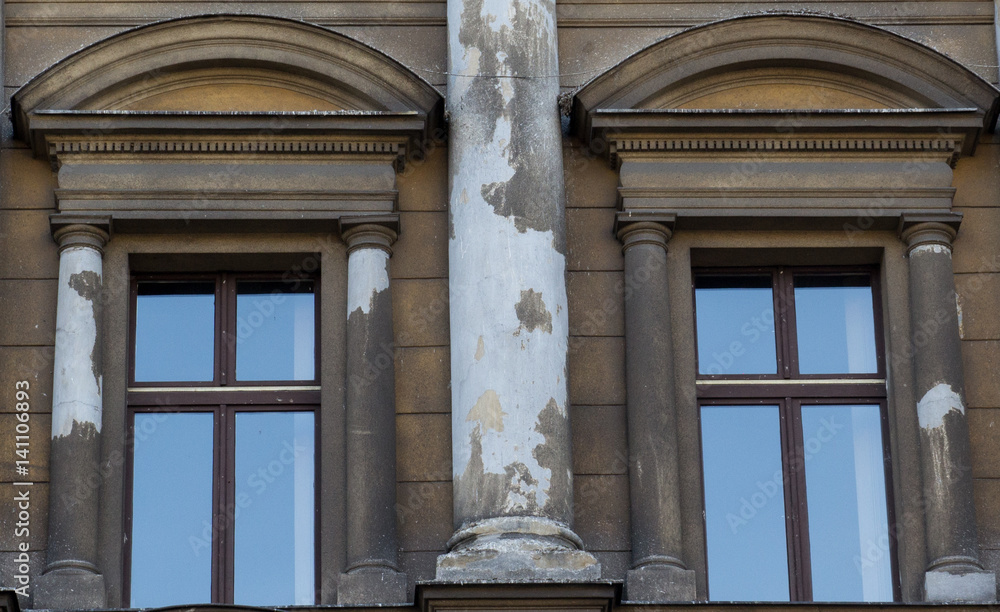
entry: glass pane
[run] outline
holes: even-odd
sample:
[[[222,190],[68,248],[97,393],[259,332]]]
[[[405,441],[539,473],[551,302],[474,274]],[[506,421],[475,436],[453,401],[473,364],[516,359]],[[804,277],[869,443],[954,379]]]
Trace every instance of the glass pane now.
[[[237,348],[236,371],[237,380],[248,381],[315,380],[315,321],[313,285],[311,281],[301,281],[296,284],[281,282],[254,282],[240,281],[237,286]]]
[[[703,406],[701,410],[702,442],[704,471],[709,593],[711,599],[718,601],[789,601],[784,490],[780,438],[780,417],[778,406]]]
[[[315,603],[314,500],[315,469],[314,418],[313,412],[239,412],[236,416],[235,570],[234,591],[235,603],[262,606]]]
[[[698,276],[695,290],[699,373],[711,375],[776,374],[777,368],[772,283],[770,275],[757,276]]]
[[[873,301],[870,277],[866,275],[834,276],[795,276],[795,306],[798,347],[799,370],[801,374],[854,374],[877,373]]]
[[[136,413],[134,422],[135,432],[131,548],[131,607],[156,607],[180,604],[205,603],[211,602],[213,461],[214,418],[212,413]]]
[[[856,405],[852,406],[802,406],[802,422],[805,458],[809,529],[814,601],[876,602],[893,601],[887,507],[880,410],[879,405]]]
[[[214,377],[215,301],[215,282],[139,282],[136,312],[135,379],[140,382],[212,381]]]

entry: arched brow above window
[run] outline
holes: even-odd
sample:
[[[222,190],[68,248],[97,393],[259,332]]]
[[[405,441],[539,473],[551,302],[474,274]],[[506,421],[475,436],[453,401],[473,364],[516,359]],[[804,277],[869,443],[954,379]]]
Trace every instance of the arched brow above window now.
[[[766,14],[724,20],[687,30],[663,39],[638,52],[581,87],[574,97],[574,124],[577,132],[587,127],[594,112],[630,109],[752,109],[756,110],[851,109],[979,109],[985,116],[984,124],[989,130],[996,116],[997,91],[989,83],[964,66],[933,49],[889,31],[847,19],[822,15]]]
[[[26,129],[26,116],[33,111],[46,110],[279,111],[332,110],[410,112],[430,117],[441,103],[441,95],[418,76],[388,56],[346,36],[312,25],[288,19],[240,15],[213,15],[177,19],[132,29],[90,46],[66,58],[31,80],[13,96],[18,131]]]

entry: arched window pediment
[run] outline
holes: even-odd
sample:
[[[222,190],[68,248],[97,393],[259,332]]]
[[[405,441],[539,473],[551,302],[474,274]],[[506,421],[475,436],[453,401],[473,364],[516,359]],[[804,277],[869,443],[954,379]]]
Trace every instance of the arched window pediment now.
[[[953,197],[952,168],[960,156],[973,154],[979,135],[996,123],[999,90],[966,68],[935,50],[885,30],[842,18],[797,14],[765,14],[729,19],[686,30],[647,47],[581,87],[574,97],[571,129],[595,154],[606,155],[619,172],[619,207],[627,213],[674,214],[679,227],[756,227],[840,228],[847,219],[874,217],[872,227],[891,230],[905,213],[950,211]]]
[[[257,231],[262,227],[307,231],[335,227],[344,215],[392,213],[397,205],[396,175],[409,159],[419,159],[441,139],[443,98],[430,84],[385,54],[335,32],[294,20],[244,15],[214,15],[171,20],[129,30],[74,53],[31,80],[12,97],[15,136],[30,144],[36,156],[45,156],[59,172],[56,198],[61,216],[97,215],[112,221],[117,231],[189,231],[193,223],[211,229]]]
[[[933,49],[883,29],[842,18],[799,14],[765,14],[724,20],[680,32],[639,51],[580,88],[575,97],[574,118],[578,128],[593,111],[612,109],[754,109],[769,110],[905,108],[980,109],[988,120],[996,118],[997,90],[965,67]]]

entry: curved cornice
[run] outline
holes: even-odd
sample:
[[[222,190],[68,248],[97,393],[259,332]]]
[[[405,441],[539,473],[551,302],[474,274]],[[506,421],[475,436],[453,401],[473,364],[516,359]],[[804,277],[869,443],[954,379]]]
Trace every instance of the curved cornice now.
[[[416,112],[435,124],[443,106],[440,93],[408,68],[377,50],[343,35],[314,25],[283,18],[242,15],[213,15],[180,18],[139,27],[113,36],[70,55],[35,77],[15,93],[12,102],[16,135],[23,140],[27,134],[29,114],[45,110],[100,110],[92,107],[96,100],[107,100],[116,88],[135,89],[136,80],[154,80],[166,74],[206,68],[230,66],[293,74],[337,90],[355,109],[396,112]]]
[[[594,113],[598,111],[651,108],[657,98],[673,87],[722,72],[757,67],[785,66],[813,68],[863,78],[879,85],[884,91],[898,91],[898,105],[903,108],[976,109],[982,113],[985,128],[991,129],[997,114],[998,90],[966,67],[929,47],[883,29],[844,18],[815,15],[771,13],[723,20],[689,29],[661,40],[627,58],[616,66],[582,86],[573,99],[573,132],[588,139]]]

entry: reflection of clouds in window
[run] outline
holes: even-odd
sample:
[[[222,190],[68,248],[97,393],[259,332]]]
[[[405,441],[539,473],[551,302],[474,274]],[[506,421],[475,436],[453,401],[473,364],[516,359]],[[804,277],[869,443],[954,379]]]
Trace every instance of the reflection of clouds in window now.
[[[315,561],[314,534],[314,482],[315,474],[314,415],[310,412],[238,412],[236,416],[236,496],[245,500],[235,523],[234,603],[251,605],[277,605],[283,603],[312,604],[314,599]]]
[[[847,348],[848,373],[855,374],[877,372],[874,320],[872,308],[872,299],[870,289],[857,289],[845,295],[845,320]]]
[[[805,461],[813,592],[814,601],[891,601],[893,596],[888,538],[888,521],[880,407],[876,405],[816,405],[802,407],[803,437],[815,433],[822,446]]]
[[[311,380],[315,377],[314,364],[314,323],[315,319],[312,299],[310,294],[307,299],[298,299],[294,303],[293,348],[293,380]]]
[[[297,458],[294,464],[294,510],[293,514],[294,528],[294,571],[295,575],[294,594],[294,602],[299,605],[310,605],[315,602],[314,585],[315,578],[314,519],[315,508],[314,499],[315,468],[314,447],[314,413],[293,413],[294,447],[310,450]]]
[[[795,281],[795,308],[800,374],[861,374],[878,372],[872,296],[869,277],[848,277],[798,276]]]
[[[312,283],[299,282],[300,292],[289,293],[290,286],[281,282],[239,282],[237,300],[237,349],[236,368],[237,380],[246,381],[313,380],[315,376],[315,313]]]
[[[862,576],[862,601],[879,602],[893,601],[888,532],[888,518],[886,501],[880,412],[877,406],[852,406],[852,427],[854,438],[855,460],[855,475],[858,499],[859,541],[859,558],[855,563]]]

